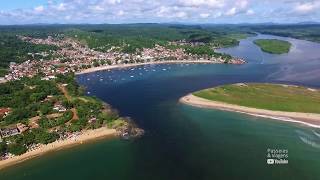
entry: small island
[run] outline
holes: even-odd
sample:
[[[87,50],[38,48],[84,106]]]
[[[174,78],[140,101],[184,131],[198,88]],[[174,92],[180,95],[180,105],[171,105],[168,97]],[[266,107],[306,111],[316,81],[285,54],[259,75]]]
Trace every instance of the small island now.
[[[320,127],[320,90],[316,89],[292,85],[274,84],[266,84],[254,83],[250,84],[238,83],[239,84],[225,85],[203,90],[190,94],[180,99],[180,102],[194,106],[208,108],[216,109],[239,112],[257,116],[259,116],[288,121],[296,122],[315,127]]]
[[[289,52],[292,45],[290,42],[282,40],[272,39],[258,39],[254,41],[255,44],[260,47],[262,51],[273,54],[282,54],[287,53]]]

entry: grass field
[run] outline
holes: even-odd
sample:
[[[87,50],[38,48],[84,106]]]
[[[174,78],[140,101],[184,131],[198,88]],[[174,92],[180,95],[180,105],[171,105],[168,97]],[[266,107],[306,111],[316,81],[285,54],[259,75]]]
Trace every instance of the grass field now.
[[[216,101],[223,102],[230,104],[269,110],[280,111],[293,112],[316,113],[320,113],[320,90],[312,89],[303,87],[282,85],[276,84],[234,84],[232,85],[226,85],[204,90],[193,93],[193,95],[210,100]]]
[[[291,47],[291,43],[287,41],[280,40],[274,39],[258,39],[254,41],[255,44],[260,47],[262,51],[273,54],[280,54],[287,53],[289,52]]]

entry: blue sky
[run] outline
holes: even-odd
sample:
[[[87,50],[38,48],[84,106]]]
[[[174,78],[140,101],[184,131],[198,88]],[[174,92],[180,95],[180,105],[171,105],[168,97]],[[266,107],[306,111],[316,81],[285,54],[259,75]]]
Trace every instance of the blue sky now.
[[[310,21],[320,21],[320,0],[10,0],[0,2],[0,24],[22,24],[45,23],[90,23],[94,24],[99,23],[141,23],[152,22],[159,23],[170,22],[193,23],[261,23],[265,22],[288,23],[292,23]]]
[[[47,3],[47,0],[31,0],[31,2],[27,0],[12,0],[5,2],[1,2],[0,10],[12,10],[22,8],[22,9],[29,8],[33,8],[33,7]]]

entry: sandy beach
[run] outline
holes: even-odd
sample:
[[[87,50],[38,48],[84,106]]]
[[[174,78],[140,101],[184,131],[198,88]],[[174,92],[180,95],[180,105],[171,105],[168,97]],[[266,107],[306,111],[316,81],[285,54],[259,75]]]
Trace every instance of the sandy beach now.
[[[110,65],[95,67],[86,69],[80,72],[74,73],[77,75],[90,73],[98,71],[108,70],[115,69],[127,68],[132,67],[145,65],[160,64],[170,64],[187,63],[194,63],[192,64],[199,63],[207,63],[216,64],[218,63],[213,61],[207,60],[173,60],[171,61],[160,61],[143,63],[125,64],[114,65]]]
[[[116,130],[114,129],[109,129],[105,127],[102,127],[102,128],[91,130],[82,131],[79,135],[63,140],[59,140],[49,144],[45,145],[41,145],[37,148],[19,156],[15,156],[11,158],[4,160],[0,161],[0,169],[2,169],[6,167],[11,166],[16,164],[30,159],[41,155],[46,153],[59,150],[65,148],[80,144],[81,144],[88,141],[106,137],[109,137],[116,136]]]
[[[279,120],[288,122],[297,123],[308,126],[316,128],[320,128],[320,114],[309,113],[291,112],[275,111],[260,109],[253,108],[241,106],[229,104],[221,102],[208,100],[195,96],[191,94],[187,94],[189,95],[183,97],[179,100],[181,103],[186,104],[197,107],[203,108],[216,109],[235,112],[242,113],[254,116],[267,118]]]

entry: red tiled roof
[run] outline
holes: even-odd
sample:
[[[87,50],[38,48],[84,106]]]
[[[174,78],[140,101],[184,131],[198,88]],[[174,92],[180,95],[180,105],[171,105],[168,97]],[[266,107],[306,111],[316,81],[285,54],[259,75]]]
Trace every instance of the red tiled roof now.
[[[4,113],[10,112],[10,109],[8,108],[0,108],[0,116],[4,116],[6,114]]]
[[[10,112],[10,109],[8,108],[0,108],[0,114],[3,114],[7,112]]]

